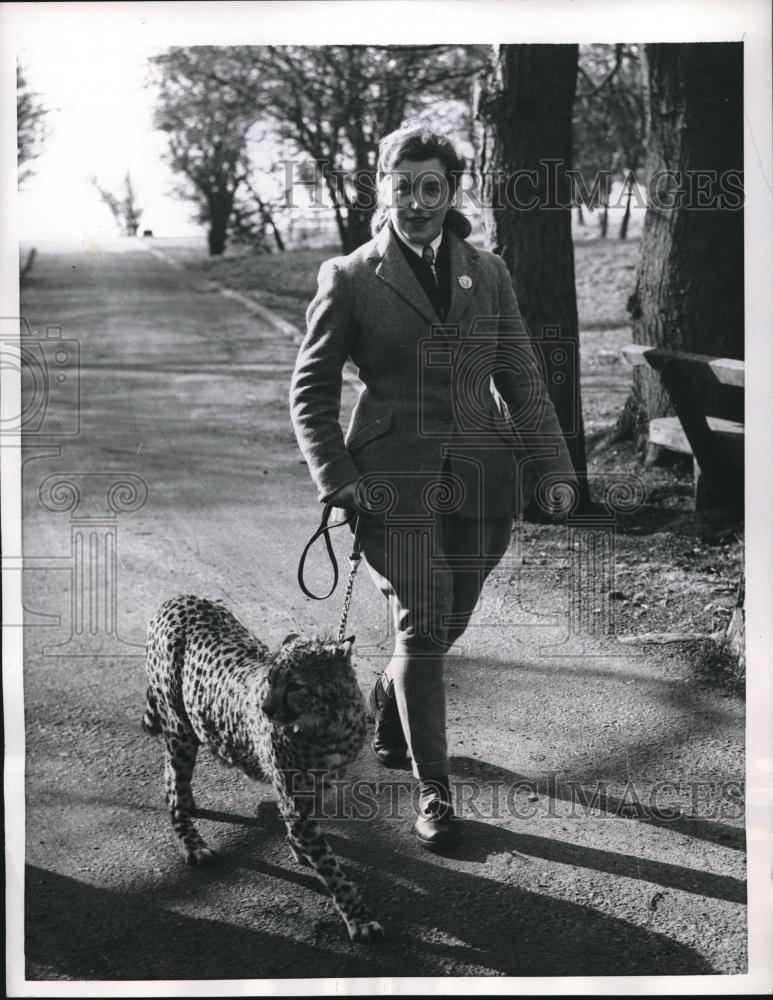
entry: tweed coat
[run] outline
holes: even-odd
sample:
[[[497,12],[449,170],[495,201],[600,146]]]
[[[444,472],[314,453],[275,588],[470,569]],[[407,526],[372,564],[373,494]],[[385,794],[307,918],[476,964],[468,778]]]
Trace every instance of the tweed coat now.
[[[291,417],[298,442],[322,501],[348,483],[355,482],[374,514],[400,518],[455,511],[465,517],[516,515],[523,501],[520,484],[525,467],[532,485],[540,479],[576,483],[574,471],[539,364],[521,316],[506,265],[496,254],[476,249],[446,228],[450,254],[451,303],[446,321],[441,324],[388,224],[376,237],[347,256],[331,258],[320,267],[317,292],[306,313],[307,331],[298,353],[290,390]],[[361,389],[345,436],[340,423],[342,369],[349,357],[357,368]]]

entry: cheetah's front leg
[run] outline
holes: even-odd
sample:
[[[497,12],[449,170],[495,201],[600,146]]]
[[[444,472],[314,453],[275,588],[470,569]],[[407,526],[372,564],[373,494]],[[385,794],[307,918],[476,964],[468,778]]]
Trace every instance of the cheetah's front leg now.
[[[312,867],[317,875],[325,884],[333,899],[334,904],[344,920],[351,940],[356,941],[374,941],[384,937],[384,931],[380,923],[372,918],[353,883],[346,877],[321,831],[318,821],[308,815],[308,807],[305,802],[301,807],[285,818],[291,850],[298,862]]]
[[[215,852],[210,849],[199,833],[191,816],[194,806],[191,788],[191,780],[198,749],[198,744],[194,735],[181,729],[173,733],[166,734],[165,773],[166,799],[183,858],[188,864],[201,866],[209,864],[216,858]]]

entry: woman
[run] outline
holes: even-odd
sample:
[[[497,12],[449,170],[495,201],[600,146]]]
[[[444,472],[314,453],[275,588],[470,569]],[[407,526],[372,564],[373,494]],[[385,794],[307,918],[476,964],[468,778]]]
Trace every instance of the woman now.
[[[389,767],[410,766],[420,783],[416,834],[421,845],[436,849],[452,846],[460,838],[450,794],[443,671],[444,653],[465,630],[486,578],[508,548],[522,465],[530,462],[532,478],[574,482],[574,470],[520,315],[506,266],[500,257],[468,245],[469,222],[451,205],[465,164],[449,139],[423,126],[405,126],[381,140],[377,176],[379,201],[372,224],[373,239],[349,255],[326,261],[319,271],[317,294],[307,310],[307,332],[299,352],[291,385],[291,412],[296,435],[321,501],[359,513],[359,533],[368,570],[390,604],[396,631],[394,655],[368,698],[377,722],[373,747],[379,759]],[[362,389],[345,438],[340,423],[342,368],[349,357],[357,367]]]

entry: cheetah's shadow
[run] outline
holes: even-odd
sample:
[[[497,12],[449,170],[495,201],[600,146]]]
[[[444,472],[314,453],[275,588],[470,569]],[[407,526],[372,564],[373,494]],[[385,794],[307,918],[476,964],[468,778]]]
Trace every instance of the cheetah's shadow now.
[[[303,866],[292,858],[288,847],[287,853],[288,869],[262,860],[259,855],[259,848],[255,842],[258,835],[250,831],[260,830],[270,837],[282,836],[285,829],[275,801],[263,801],[258,804],[255,816],[246,816],[225,811],[196,807],[191,814],[194,818],[225,824],[244,829],[242,833],[238,831],[225,843],[219,843],[215,848],[216,856],[213,864],[202,869],[206,877],[216,880],[246,867],[266,876],[281,879],[311,890],[326,898],[330,895],[315,875],[308,873],[310,866]]]
[[[543,859],[739,903],[745,901],[745,887],[739,880],[654,861],[648,861],[550,838],[517,833],[491,823],[465,819],[462,845],[442,858],[417,849],[404,816],[398,823],[362,824],[348,820],[324,823],[326,837],[345,869],[364,890],[370,906],[386,924],[388,939],[379,949],[385,963],[384,974],[425,975],[438,962],[455,975],[486,974],[523,975],[656,974],[703,974],[715,971],[701,955],[669,937],[584,906],[528,890],[499,877],[477,875],[479,864],[500,856],[511,856],[517,865]],[[226,812],[201,810],[201,815],[239,827],[223,861],[227,873],[245,870],[326,893],[316,878],[299,870],[288,854],[285,867],[262,860],[260,846],[268,838],[283,838],[284,826],[274,802],[261,803],[259,819]],[[416,940],[416,928],[433,928],[433,939]],[[564,939],[560,953],[547,943]],[[342,930],[334,924],[327,932],[335,937]],[[571,940],[566,941],[565,927],[571,926]],[[464,944],[436,939],[438,934]],[[471,963],[479,967],[479,973],[469,972]]]

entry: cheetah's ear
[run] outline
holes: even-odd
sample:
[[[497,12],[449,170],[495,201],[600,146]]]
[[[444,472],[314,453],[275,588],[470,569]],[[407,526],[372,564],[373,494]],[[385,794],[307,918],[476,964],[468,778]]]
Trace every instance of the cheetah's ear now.
[[[350,655],[355,640],[355,636],[351,636],[336,645],[337,650],[344,658]]]
[[[287,634],[284,638],[281,643],[281,647],[286,646],[294,640],[300,638],[300,634],[292,632]]]

